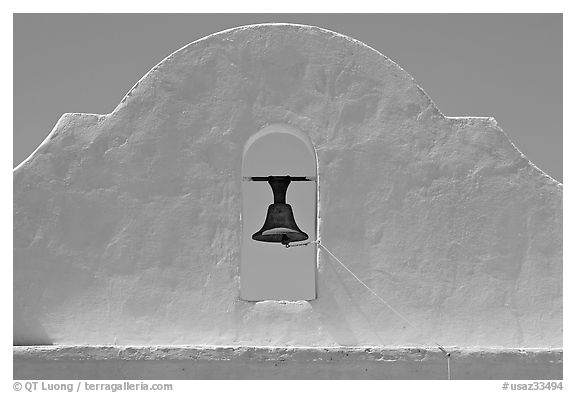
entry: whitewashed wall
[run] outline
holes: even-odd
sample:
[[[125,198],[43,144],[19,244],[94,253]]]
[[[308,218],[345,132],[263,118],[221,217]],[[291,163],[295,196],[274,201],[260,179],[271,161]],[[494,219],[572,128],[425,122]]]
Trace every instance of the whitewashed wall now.
[[[65,114],[38,150],[14,171],[14,344],[198,344],[221,345],[435,345],[470,347],[558,347],[562,345],[562,186],[533,166],[513,145],[492,118],[445,118],[412,78],[396,64],[358,41],[318,28],[289,25],[258,25],[224,31],[188,45],[158,64],[133,88],[113,112],[107,115]],[[247,302],[239,299],[241,159],[243,146],[250,136],[272,123],[287,124],[309,134],[318,155],[320,236],[322,243],[415,325],[408,326],[320,251],[317,299],[309,302]]]

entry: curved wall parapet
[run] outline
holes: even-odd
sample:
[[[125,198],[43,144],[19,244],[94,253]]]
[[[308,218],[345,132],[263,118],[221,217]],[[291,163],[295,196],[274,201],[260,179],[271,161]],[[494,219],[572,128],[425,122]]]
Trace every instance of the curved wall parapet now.
[[[444,116],[413,79],[394,62],[358,41],[317,27],[277,24],[238,27],[199,40],[170,55],[146,74],[109,115],[64,114],[40,147],[14,171],[14,345],[54,344],[143,345],[349,346],[431,346],[436,342],[456,347],[551,348],[562,347],[562,186],[532,165],[526,157],[517,150],[492,118],[452,118]],[[409,327],[324,254],[319,252],[316,300],[244,302],[240,296],[242,158],[245,144],[258,131],[280,122],[304,132],[316,150],[318,166],[318,232],[322,242],[378,294],[406,316],[417,328]]]

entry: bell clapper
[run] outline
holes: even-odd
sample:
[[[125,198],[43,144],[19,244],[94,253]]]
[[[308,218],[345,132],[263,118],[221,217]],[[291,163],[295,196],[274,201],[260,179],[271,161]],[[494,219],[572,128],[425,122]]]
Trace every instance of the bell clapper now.
[[[289,243],[284,245],[286,246],[284,247],[288,248],[302,246],[306,246],[312,243],[320,244],[319,243],[318,241],[309,241],[309,242],[297,244],[291,245]]]

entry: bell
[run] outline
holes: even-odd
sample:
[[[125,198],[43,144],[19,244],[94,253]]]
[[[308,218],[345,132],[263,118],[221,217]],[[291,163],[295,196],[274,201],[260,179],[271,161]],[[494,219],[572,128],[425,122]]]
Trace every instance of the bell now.
[[[272,189],[274,196],[274,203],[269,205],[265,222],[262,228],[251,236],[253,240],[265,242],[277,242],[287,246],[291,242],[302,241],[308,239],[308,235],[299,229],[295,221],[292,208],[289,204],[286,204],[286,191],[291,181],[290,176],[268,176],[268,182]]]

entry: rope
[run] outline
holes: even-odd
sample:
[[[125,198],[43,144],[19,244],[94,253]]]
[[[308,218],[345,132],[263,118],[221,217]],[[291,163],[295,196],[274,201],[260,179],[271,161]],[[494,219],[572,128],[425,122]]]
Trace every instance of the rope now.
[[[317,240],[318,241],[313,241],[302,244],[294,245],[291,246],[287,245],[286,247],[304,246],[313,243],[317,243],[319,247],[323,248],[332,258],[336,261],[374,296],[392,311],[408,325],[416,330],[416,327],[405,317],[398,311],[387,302],[366,284],[355,274],[338,258],[327,248]],[[450,353],[441,345],[435,341],[436,345],[445,356],[447,360],[447,374],[448,380],[451,380],[450,359]]]

